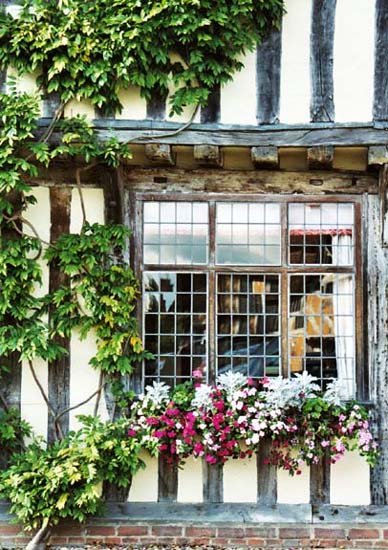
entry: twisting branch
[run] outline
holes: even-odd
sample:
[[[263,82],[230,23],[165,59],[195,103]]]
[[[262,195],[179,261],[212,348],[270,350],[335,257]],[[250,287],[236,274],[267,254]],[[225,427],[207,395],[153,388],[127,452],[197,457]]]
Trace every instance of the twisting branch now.
[[[2,392],[0,390],[0,400],[5,411],[8,412],[10,411],[10,408]]]
[[[102,390],[104,386],[104,373],[101,369],[99,379],[99,386],[96,400],[94,408],[93,415],[95,417],[97,417],[99,407],[101,399],[102,391]]]
[[[89,397],[82,401],[76,404],[63,410],[55,416],[56,421],[57,421],[65,414],[80,407],[88,402],[101,392],[106,383],[103,379],[101,384]]]
[[[82,214],[83,219],[82,226],[83,227],[87,221],[86,214],[85,202],[84,200],[81,182],[81,173],[89,170],[97,166],[100,163],[94,163],[90,165],[85,167],[77,168],[75,173],[77,188],[79,194]]]

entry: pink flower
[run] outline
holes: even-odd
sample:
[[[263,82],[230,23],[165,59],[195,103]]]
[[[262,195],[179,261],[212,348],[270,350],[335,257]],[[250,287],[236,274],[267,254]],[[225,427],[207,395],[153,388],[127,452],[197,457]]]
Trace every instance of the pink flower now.
[[[217,459],[214,457],[210,455],[206,455],[206,458],[205,459],[207,463],[211,464],[215,464],[217,463]]]
[[[326,440],[324,440],[321,442],[321,446],[325,448],[329,446],[330,445],[330,441]]]
[[[132,429],[129,429],[127,433],[128,433],[128,436],[132,437],[136,435],[136,431],[135,430],[131,428]]]
[[[202,378],[203,374],[201,370],[197,369],[192,372],[193,379],[194,378]]]
[[[151,425],[157,425],[159,424],[159,420],[155,417],[148,417],[146,420],[146,424]]]
[[[203,444],[199,442],[198,442],[194,444],[194,453],[199,454],[201,454],[203,452],[204,448]]]

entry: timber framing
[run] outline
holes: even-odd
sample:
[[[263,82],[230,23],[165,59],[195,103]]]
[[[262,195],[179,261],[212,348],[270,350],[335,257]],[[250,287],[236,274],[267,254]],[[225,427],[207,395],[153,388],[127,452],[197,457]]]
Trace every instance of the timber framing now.
[[[219,124],[201,124],[193,123],[183,131],[179,131],[183,126],[179,123],[150,120],[138,121],[134,120],[94,119],[93,124],[101,140],[110,139],[113,131],[118,139],[124,142],[129,141],[133,143],[144,143],[152,141],[175,145],[210,145],[242,147],[268,146],[287,147],[311,147],[325,145],[350,147],[359,146],[388,145],[388,121],[371,123],[314,123],[302,125],[290,125],[280,124],[256,126],[252,125],[248,126]],[[38,121],[38,128],[37,137],[45,131],[51,119],[43,118]],[[58,137],[53,133],[52,140],[57,141]]]

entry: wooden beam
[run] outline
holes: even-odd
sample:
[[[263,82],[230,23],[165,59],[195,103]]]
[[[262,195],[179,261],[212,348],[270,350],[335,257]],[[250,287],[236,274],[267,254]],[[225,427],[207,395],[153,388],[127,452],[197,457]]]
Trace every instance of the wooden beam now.
[[[54,341],[66,350],[67,354],[48,364],[48,398],[55,411],[59,412],[69,407],[70,403],[70,339],[57,336]],[[70,231],[70,221],[71,189],[67,188],[53,187],[50,190],[51,214],[51,234],[50,239],[54,243],[59,236]],[[49,278],[49,291],[52,292],[61,287],[69,284],[69,279],[55,264],[51,264]],[[58,435],[51,414],[48,417],[48,429],[47,438],[48,442],[52,442],[56,440]],[[59,422],[63,433],[66,434],[69,429],[69,413],[62,416]]]
[[[223,465],[212,465],[203,461],[203,499],[204,503],[223,503]]]
[[[278,147],[268,146],[266,147],[251,147],[251,158],[253,163],[256,168],[269,169],[278,169],[279,165]]]
[[[277,501],[277,471],[276,466],[265,463],[269,456],[271,447],[271,443],[268,439],[259,444],[257,455],[257,503],[268,506],[274,506]]]
[[[216,167],[222,167],[222,156],[220,148],[218,146],[210,145],[196,145],[193,152],[195,161],[201,166]]]
[[[281,61],[281,29],[273,29],[265,40],[257,48],[256,68],[257,74],[257,120],[258,124],[273,124],[278,123],[279,119],[280,101],[280,83]]]
[[[310,112],[311,120],[315,122],[322,121],[334,121],[334,97],[333,74],[333,54],[336,0],[313,0],[312,9],[312,23],[310,39],[310,50],[311,96]]]
[[[192,170],[157,168],[144,169],[127,166],[125,170],[125,184],[133,191],[155,193],[167,190],[172,191],[243,193],[304,193],[308,194],[325,193],[378,193],[378,178],[376,174],[367,175],[324,171],[292,172],[263,170],[259,171],[210,170],[202,169]],[[317,180],[319,180],[319,187],[317,187]]]
[[[307,158],[308,168],[311,170],[331,170],[333,166],[334,154],[334,147],[330,146],[318,146],[316,147],[312,147],[307,149]]]
[[[45,95],[43,100],[42,105],[43,116],[46,117],[52,118],[60,105],[60,99],[59,94],[58,94],[54,92]]]
[[[310,503],[314,507],[330,503],[330,455],[327,451],[319,464],[310,466]]]
[[[172,166],[175,164],[175,160],[173,156],[171,146],[166,144],[158,143],[147,143],[145,146],[145,152],[146,158],[156,165],[161,166]]]
[[[375,55],[374,78],[374,97],[373,118],[376,120],[388,120],[388,66],[387,62],[388,40],[388,0],[376,0],[375,9]]]
[[[368,148],[368,165],[380,165],[380,166],[385,164],[388,163],[388,146],[373,146]]]
[[[388,162],[380,168],[379,183],[379,192],[381,211],[381,241],[383,247],[388,247]]]
[[[161,457],[159,457],[158,464],[158,502],[177,502],[178,478],[178,470],[177,465],[173,464],[169,464]]]
[[[206,106],[201,108],[200,117],[201,123],[214,123],[219,122],[220,118],[220,105],[221,93],[220,86],[216,86],[211,92],[209,96],[208,101]]]
[[[147,102],[147,118],[158,120],[164,120],[166,116],[166,108],[167,94],[168,96],[167,90],[155,89],[152,94],[151,98]]]
[[[93,123],[101,140],[107,140],[111,138],[113,132],[120,141],[131,140],[135,143],[146,143],[152,141],[169,144],[182,145],[197,145],[206,144],[210,145],[247,147],[260,146],[297,147],[311,147],[321,145],[344,146],[349,147],[379,145],[385,145],[388,141],[388,123],[382,122],[377,124],[365,123],[315,123],[299,125],[274,125],[252,126],[217,124],[201,124],[193,123],[183,131],[177,132],[182,128],[182,124],[167,121],[145,120],[140,121],[111,119],[95,119]],[[42,135],[49,123],[49,119],[45,118],[38,121],[37,138]],[[58,142],[59,138],[58,134],[54,133],[51,142]]]

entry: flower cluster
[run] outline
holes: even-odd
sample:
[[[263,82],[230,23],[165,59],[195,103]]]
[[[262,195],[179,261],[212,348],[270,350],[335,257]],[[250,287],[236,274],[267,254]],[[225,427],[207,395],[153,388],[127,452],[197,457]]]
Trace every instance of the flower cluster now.
[[[162,383],[155,383],[132,405],[132,425],[128,436],[137,438],[143,446],[153,453],[160,453],[167,462],[181,464],[189,457],[202,457],[210,464],[224,463],[230,458],[242,458],[253,455],[264,440],[272,442],[266,462],[285,469],[291,474],[300,473],[302,464],[315,464],[327,456],[334,463],[345,454],[345,450],[357,450],[373,465],[377,456],[377,446],[369,429],[367,412],[360,404],[340,401],[341,389],[337,382],[332,382],[324,392],[315,382],[315,378],[305,373],[291,379],[273,378],[254,381],[236,373],[230,372],[219,376],[215,387],[201,383],[200,374],[194,381],[172,389]]]

